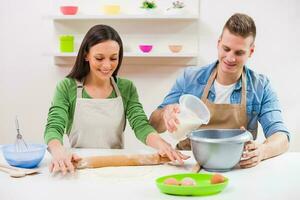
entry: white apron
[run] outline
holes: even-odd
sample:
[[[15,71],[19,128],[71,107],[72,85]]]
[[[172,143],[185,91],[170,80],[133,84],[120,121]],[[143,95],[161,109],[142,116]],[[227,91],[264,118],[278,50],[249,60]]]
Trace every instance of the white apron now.
[[[77,82],[77,96],[72,127],[69,135],[69,139],[71,147],[82,148],[95,148],[118,149],[123,148],[123,133],[125,126],[125,117],[123,103],[121,95],[119,90],[112,76],[111,81],[112,85],[117,95],[117,98],[105,99],[94,99],[82,98],[83,83]]]

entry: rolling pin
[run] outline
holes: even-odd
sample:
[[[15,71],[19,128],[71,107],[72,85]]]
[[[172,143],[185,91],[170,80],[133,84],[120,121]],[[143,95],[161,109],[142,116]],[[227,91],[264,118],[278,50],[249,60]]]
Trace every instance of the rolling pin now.
[[[82,158],[82,160],[77,163],[76,167],[77,169],[92,168],[108,167],[117,166],[135,166],[152,165],[156,165],[166,163],[172,161],[167,157],[163,157],[158,154],[133,154],[131,155],[120,155],[102,156],[98,156],[86,157]]]

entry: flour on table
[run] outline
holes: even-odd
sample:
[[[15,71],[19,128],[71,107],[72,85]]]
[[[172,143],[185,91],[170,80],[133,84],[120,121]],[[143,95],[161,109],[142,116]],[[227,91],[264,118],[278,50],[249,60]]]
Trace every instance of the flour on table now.
[[[115,182],[118,181],[130,181],[133,179],[139,179],[144,177],[155,178],[157,177],[175,173],[187,173],[191,171],[191,166],[187,165],[181,166],[177,165],[165,164],[163,165],[140,166],[133,166],[111,167],[107,167],[91,169],[86,169],[78,170],[79,175],[80,179],[85,179],[102,180]]]

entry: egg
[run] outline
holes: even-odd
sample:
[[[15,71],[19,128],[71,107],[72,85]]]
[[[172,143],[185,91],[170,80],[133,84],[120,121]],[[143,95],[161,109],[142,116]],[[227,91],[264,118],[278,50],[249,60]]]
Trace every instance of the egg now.
[[[180,185],[180,183],[177,179],[173,178],[168,178],[164,180],[164,184],[169,185]]]
[[[196,185],[196,181],[192,178],[188,177],[186,177],[182,179],[181,182],[180,182],[182,186],[195,186]]]
[[[211,184],[215,184],[222,183],[225,181],[225,177],[220,174],[214,174],[211,178],[210,182],[211,180]]]

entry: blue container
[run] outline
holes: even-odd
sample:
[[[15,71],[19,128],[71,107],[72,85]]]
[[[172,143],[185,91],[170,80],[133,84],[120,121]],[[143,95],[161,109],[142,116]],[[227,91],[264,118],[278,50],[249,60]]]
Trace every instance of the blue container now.
[[[11,144],[7,145],[3,145],[2,148],[3,155],[9,165],[17,167],[26,168],[33,168],[38,166],[38,165],[42,160],[44,156],[47,146],[48,145],[42,144],[28,144],[28,150],[27,150],[23,152],[16,152],[15,145],[16,144]]]

